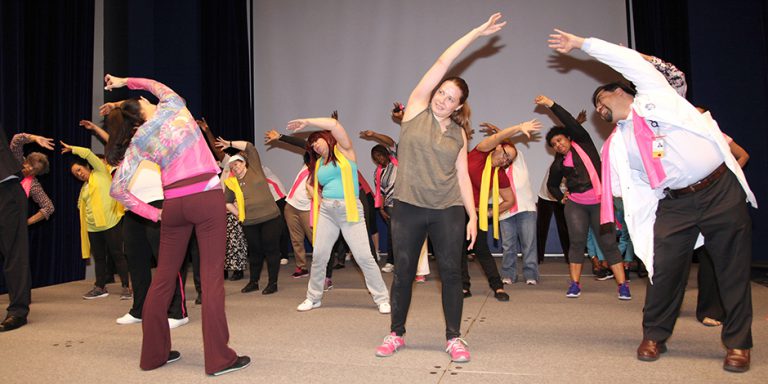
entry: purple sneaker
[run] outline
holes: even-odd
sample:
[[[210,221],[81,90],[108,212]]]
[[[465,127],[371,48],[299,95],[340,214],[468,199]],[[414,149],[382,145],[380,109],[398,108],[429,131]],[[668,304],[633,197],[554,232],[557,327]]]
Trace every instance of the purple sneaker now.
[[[376,350],[376,356],[381,357],[387,357],[391,356],[400,349],[406,346],[402,337],[396,335],[395,332],[391,332],[391,334],[385,337],[382,343]]]
[[[452,339],[448,340],[446,348],[446,352],[450,354],[452,363],[453,362],[461,363],[470,361],[470,353],[467,348],[467,343],[462,339],[457,337]]]

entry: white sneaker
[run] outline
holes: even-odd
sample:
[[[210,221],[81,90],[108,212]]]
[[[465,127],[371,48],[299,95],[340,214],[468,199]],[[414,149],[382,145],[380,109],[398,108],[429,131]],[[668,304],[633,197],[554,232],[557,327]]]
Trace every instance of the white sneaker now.
[[[285,258],[281,259],[280,264],[281,265],[287,265],[288,263],[288,259],[283,259]]]
[[[533,279],[528,279],[527,281],[526,279],[526,284],[529,285],[537,285],[537,280]]]
[[[317,308],[321,306],[321,302],[319,301],[315,303],[313,303],[310,299],[306,299],[297,307],[297,311],[304,312]]]
[[[379,304],[378,305],[378,309],[381,314],[390,314],[391,312],[391,307],[389,303],[387,302]]]
[[[116,323],[119,324],[124,325],[141,323],[142,319],[134,317],[130,313],[126,313],[125,315],[117,319],[116,318]]]
[[[509,285],[513,284],[512,280],[509,278],[504,278],[503,277],[502,282],[505,285]]]
[[[177,328],[186,324],[190,321],[188,317],[183,317],[185,318],[179,319],[168,318],[169,328],[172,329]]]
[[[390,263],[386,263],[381,269],[382,272],[389,273],[393,272],[394,268],[394,265]]]

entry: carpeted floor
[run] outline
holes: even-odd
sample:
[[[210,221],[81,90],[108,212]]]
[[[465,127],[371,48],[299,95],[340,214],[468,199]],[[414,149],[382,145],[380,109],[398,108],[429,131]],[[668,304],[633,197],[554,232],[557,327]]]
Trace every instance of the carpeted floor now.
[[[543,277],[538,287],[519,284],[506,286],[512,301],[505,303],[495,301],[479,266],[470,262],[474,296],[465,300],[462,331],[471,348],[472,363],[451,364],[444,349],[444,326],[440,297],[440,284],[434,273],[425,284],[416,285],[407,325],[406,348],[391,358],[375,358],[374,349],[388,332],[389,316],[378,313],[353,262],[334,273],[335,288],[325,295],[320,308],[301,314],[294,309],[304,298],[307,280],[290,278],[294,266],[282,266],[278,293],[268,296],[239,293],[246,280],[226,283],[228,316],[232,347],[241,354],[250,355],[254,362],[247,369],[215,378],[204,375],[199,306],[194,305],[195,292],[190,280],[187,288],[190,324],[172,330],[173,348],[183,353],[180,361],[145,373],[137,367],[142,335],[140,325],[119,326],[114,321],[129,309],[130,301],[121,301],[116,293],[102,299],[86,301],[80,297],[91,287],[91,280],[34,289],[30,323],[21,329],[0,334],[0,374],[3,383],[305,383],[727,383],[762,383],[768,375],[768,358],[765,345],[768,341],[768,288],[755,283],[752,287],[754,308],[752,369],[746,374],[725,373],[721,367],[725,351],[720,342],[720,328],[707,328],[695,321],[696,280],[692,272],[687,296],[673,338],[668,341],[669,351],[656,363],[639,362],[634,354],[641,337],[641,318],[646,282],[632,275],[633,301],[619,302],[614,281],[597,282],[585,275],[582,296],[577,299],[566,299],[567,264],[549,259],[541,267]],[[7,305],[7,294],[0,297],[0,308]],[[392,274],[384,274],[385,280],[391,284]],[[113,283],[113,293],[120,289]]]

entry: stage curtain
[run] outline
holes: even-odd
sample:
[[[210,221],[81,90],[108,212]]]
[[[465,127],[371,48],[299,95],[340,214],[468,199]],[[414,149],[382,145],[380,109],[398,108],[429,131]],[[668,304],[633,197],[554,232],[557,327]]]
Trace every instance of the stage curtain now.
[[[15,133],[28,132],[58,139],[67,137],[68,143],[89,146],[90,134],[78,126],[78,120],[90,117],[93,62],[94,0],[43,1],[3,0],[0,4],[0,124],[10,138]],[[38,178],[54,203],[55,211],[51,218],[30,227],[30,259],[33,287],[37,287],[83,279],[85,270],[79,247],[77,198],[80,186],[69,171],[69,157],[60,155],[58,143],[55,153],[29,144],[25,151],[40,151],[49,155],[50,173]],[[34,203],[30,203],[30,215],[39,209]],[[4,284],[0,280],[0,291],[5,291]]]

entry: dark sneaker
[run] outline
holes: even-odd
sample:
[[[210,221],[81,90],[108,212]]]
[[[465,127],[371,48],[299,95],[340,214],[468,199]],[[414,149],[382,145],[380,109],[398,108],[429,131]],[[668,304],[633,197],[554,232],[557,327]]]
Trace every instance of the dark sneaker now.
[[[615,278],[613,273],[610,269],[604,268],[603,268],[595,278],[596,279],[594,280],[603,281]]]
[[[293,278],[298,278],[307,277],[309,274],[308,270],[306,269],[299,268],[297,267],[295,271],[292,275]]]
[[[259,287],[258,282],[252,282],[247,283],[247,285],[243,288],[241,290],[242,293],[247,293],[255,291],[259,289]]]
[[[131,300],[133,297],[131,289],[128,287],[122,287],[122,290],[120,300]]]
[[[219,376],[228,373],[243,369],[250,365],[251,359],[247,356],[238,356],[235,362],[229,367],[222,370],[216,372],[211,375],[213,376]]]
[[[262,291],[262,295],[267,295],[272,294],[278,291],[277,284],[275,283],[271,283]]]
[[[166,364],[172,363],[179,360],[181,357],[181,356],[180,352],[172,350],[169,353],[168,360],[167,358]]]
[[[630,300],[632,299],[630,291],[628,282],[624,282],[618,286],[618,298],[621,300]]]
[[[572,282],[566,294],[566,297],[571,298],[576,298],[580,296],[581,292],[581,290],[580,283],[576,282]]]
[[[94,286],[90,291],[83,295],[83,299],[90,300],[98,298],[102,298],[107,296],[109,295],[106,289],[107,288],[102,288],[96,287]]]
[[[506,292],[502,291],[498,291],[494,293],[494,296],[498,301],[505,302],[509,301],[510,299],[509,295]]]
[[[465,289],[464,291],[463,289],[463,296],[464,298],[468,298],[472,296],[472,294],[470,290],[469,289]]]
[[[230,277],[229,276],[229,281],[236,281],[240,280],[244,278],[244,271],[240,270],[234,270],[236,271],[232,271],[232,273]]]

